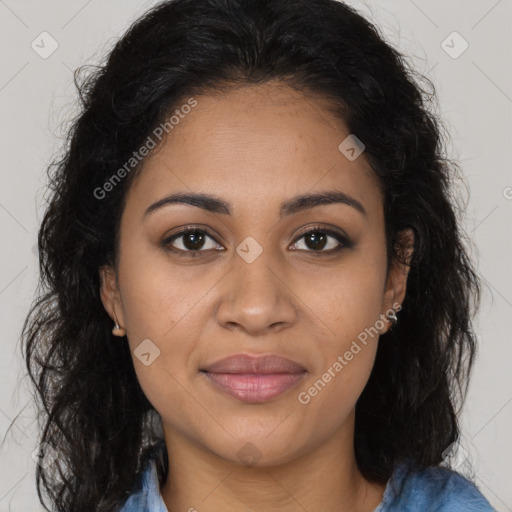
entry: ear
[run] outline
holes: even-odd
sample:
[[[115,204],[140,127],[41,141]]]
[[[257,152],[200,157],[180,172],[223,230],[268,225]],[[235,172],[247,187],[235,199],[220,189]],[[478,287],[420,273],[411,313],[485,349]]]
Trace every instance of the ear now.
[[[106,311],[109,315],[113,322],[119,322],[120,327],[124,327],[125,325],[124,317],[121,305],[120,295],[118,289],[115,271],[110,265],[104,265],[99,269],[100,279],[100,294],[101,300]]]
[[[413,252],[414,242],[414,234],[412,229],[408,228],[398,233],[395,249],[399,257],[397,261],[393,261],[390,267],[386,284],[383,300],[383,306],[382,317],[388,326],[380,333],[383,334],[392,326],[385,313],[392,309],[398,312],[405,297],[406,291],[407,279],[410,268],[410,264]]]

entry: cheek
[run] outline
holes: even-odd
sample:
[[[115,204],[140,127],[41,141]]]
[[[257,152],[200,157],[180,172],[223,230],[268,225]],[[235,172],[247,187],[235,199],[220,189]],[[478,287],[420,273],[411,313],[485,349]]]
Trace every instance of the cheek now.
[[[162,274],[154,265],[140,270],[133,279],[126,282],[123,291],[123,306],[126,321],[128,341],[137,378],[144,393],[152,405],[169,423],[179,424],[181,414],[191,415],[194,402],[191,398],[191,380],[194,348],[202,320],[196,317],[201,310],[197,305],[201,295],[200,290],[196,290],[189,284],[180,281],[179,276]],[[149,347],[142,351],[143,346]]]
[[[299,390],[303,393],[297,400],[305,409],[305,422],[316,421],[319,416],[323,416],[327,421],[322,428],[333,428],[350,413],[365,386],[371,373],[378,345],[379,329],[383,327],[380,317],[385,277],[384,254],[374,248],[374,252],[356,253],[334,272],[323,278],[317,275],[317,286],[307,296],[307,304],[315,313],[319,329],[314,340],[316,350],[321,356],[315,369],[315,375]]]
[[[338,287],[336,292],[323,301],[322,319],[329,328],[322,329],[324,334],[317,334],[313,342],[316,346],[315,350],[320,356],[314,373],[305,385],[298,390],[297,399],[299,410],[306,436],[324,437],[332,435],[337,428],[346,421],[368,381],[374,364],[379,337],[375,324],[379,317],[380,295],[381,287],[374,284],[378,276],[367,274],[369,279],[366,283],[356,280],[355,284],[348,276],[343,286]]]
[[[331,356],[344,352],[357,337],[372,328],[380,318],[385,282],[385,255],[375,248],[354,252],[344,260],[342,264],[328,272],[324,271],[318,272],[312,277],[305,274],[297,288],[297,294],[305,298],[305,302],[316,318],[316,322],[322,333],[319,338],[320,346]]]
[[[305,440],[314,440],[318,442],[323,439],[330,438],[348,419],[355,409],[356,403],[364,388],[370,375],[375,355],[374,345],[366,347],[358,353],[353,355],[350,361],[346,360],[344,355],[341,355],[343,363],[334,358],[325,370],[310,381],[309,386],[299,390],[297,398],[296,415],[300,420],[301,437]]]
[[[163,414],[189,410],[194,401],[190,399],[191,382],[197,371],[197,359],[194,352],[202,331],[208,320],[208,292],[219,281],[221,274],[190,267],[185,271],[175,264],[171,265],[166,257],[142,247],[136,247],[136,241],[127,238],[119,270],[119,281],[127,336],[137,377],[145,394],[156,410]],[[138,357],[148,352],[149,356]],[[142,352],[142,346],[148,347]],[[172,403],[172,411],[168,406]]]
[[[146,338],[152,338],[162,342],[173,338],[173,333],[186,321],[188,316],[196,314],[201,310],[200,303],[216,281],[214,272],[206,272],[198,267],[194,269],[190,267],[185,270],[175,264],[171,264],[163,253],[133,249],[125,252],[119,271],[119,277],[125,323],[130,341],[134,343]],[[186,326],[193,329],[196,324]],[[189,337],[193,337],[193,332],[189,332]]]

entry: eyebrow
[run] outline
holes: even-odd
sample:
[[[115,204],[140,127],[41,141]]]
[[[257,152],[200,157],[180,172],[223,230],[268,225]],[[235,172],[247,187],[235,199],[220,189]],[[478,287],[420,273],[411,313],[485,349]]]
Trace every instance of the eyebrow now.
[[[280,217],[281,219],[292,214],[321,205],[338,204],[344,204],[355,209],[365,216],[367,216],[367,212],[363,206],[359,201],[347,194],[340,191],[333,190],[314,193],[307,193],[294,197],[280,205]],[[218,214],[231,215],[231,211],[230,204],[222,199],[209,194],[197,193],[176,193],[167,196],[150,205],[144,212],[144,217],[168,205],[175,204],[187,204]]]

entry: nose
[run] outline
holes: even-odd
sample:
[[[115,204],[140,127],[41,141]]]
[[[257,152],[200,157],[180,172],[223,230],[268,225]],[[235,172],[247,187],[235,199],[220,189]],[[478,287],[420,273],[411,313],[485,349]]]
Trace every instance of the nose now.
[[[257,259],[249,263],[237,254],[234,258],[233,266],[223,282],[223,287],[220,302],[217,309],[217,321],[223,327],[230,330],[245,332],[252,336],[262,335],[268,332],[277,332],[291,326],[295,322],[297,315],[296,301],[292,290],[282,269],[264,250]]]

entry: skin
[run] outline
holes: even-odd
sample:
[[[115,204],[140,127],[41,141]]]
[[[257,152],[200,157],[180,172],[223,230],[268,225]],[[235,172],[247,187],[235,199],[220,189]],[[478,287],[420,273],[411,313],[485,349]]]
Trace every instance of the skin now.
[[[177,125],[156,152],[149,156],[129,191],[121,221],[118,268],[102,267],[101,297],[107,312],[125,328],[132,353],[146,338],[159,348],[160,354],[148,367],[133,355],[134,366],[143,391],[161,416],[170,463],[169,477],[160,490],[169,512],[195,510],[202,512],[251,510],[288,512],[328,510],[370,512],[380,503],[385,486],[369,483],[359,472],[353,451],[355,404],[369,378],[376,354],[378,336],[374,336],[308,404],[299,403],[298,394],[309,389],[350,347],[359,334],[374,324],[395,304],[401,304],[405,295],[408,266],[394,264],[387,275],[382,193],[364,154],[350,162],[337,148],[349,133],[345,125],[327,112],[321,99],[314,99],[276,82],[240,88],[223,93],[197,96],[198,105]],[[220,392],[198,370],[221,358],[238,353],[283,355],[303,365],[308,370],[300,384],[265,403],[249,404]],[[315,206],[279,219],[279,205],[299,194],[334,190],[344,192],[363,204],[366,214],[342,203]],[[188,204],[170,204],[144,216],[147,207],[173,192],[193,192],[212,194],[229,202],[232,215],[213,213]],[[189,223],[210,230],[197,257],[179,255],[161,246],[161,242]],[[354,244],[328,256],[327,251],[340,245],[331,235],[319,249],[301,232],[317,224],[347,235]],[[264,251],[250,264],[235,249],[250,235]],[[176,250],[188,250],[184,236],[172,242]],[[254,456],[251,464],[237,454],[242,448]],[[387,320],[379,330],[383,334],[391,325]]]

